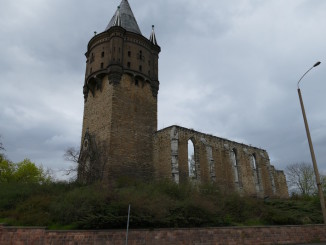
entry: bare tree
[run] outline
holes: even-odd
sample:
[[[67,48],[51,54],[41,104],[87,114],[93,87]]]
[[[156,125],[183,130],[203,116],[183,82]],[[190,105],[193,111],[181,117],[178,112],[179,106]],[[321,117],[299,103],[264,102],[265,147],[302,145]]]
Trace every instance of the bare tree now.
[[[320,174],[321,183],[323,192],[324,192],[324,195],[326,195],[326,176],[323,172],[323,174]]]
[[[302,195],[313,195],[317,190],[316,181],[314,171],[312,165],[313,164],[303,163],[293,163],[295,164],[288,165],[286,168],[286,172],[289,186],[293,191],[298,193]]]
[[[67,169],[63,171],[67,172],[66,173],[66,175],[69,175],[73,173],[76,173],[78,168],[79,150],[80,149],[76,147],[70,147],[66,149],[64,154],[63,156],[66,161],[69,161],[73,163],[74,164]]]
[[[2,142],[0,140],[0,151],[4,151],[5,149]],[[0,134],[0,138],[1,140],[1,136]]]
[[[70,147],[68,148],[67,148],[64,154],[64,158],[67,162],[68,161],[76,163],[78,162],[79,155],[79,151],[78,148]]]

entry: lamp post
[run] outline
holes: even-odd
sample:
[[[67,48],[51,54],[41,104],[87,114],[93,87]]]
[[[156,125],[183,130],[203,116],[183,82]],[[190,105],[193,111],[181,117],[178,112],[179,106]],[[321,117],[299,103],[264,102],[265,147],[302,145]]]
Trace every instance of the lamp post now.
[[[311,138],[308,124],[306,116],[303,102],[301,92],[299,85],[300,82],[303,78],[310,70],[319,65],[320,65],[321,61],[320,63],[319,61],[313,65],[307,72],[305,72],[298,82],[297,87],[301,107],[305,126],[307,136],[311,155],[314,170],[315,174],[318,191],[320,200],[323,217],[324,222],[326,225],[326,213],[325,204],[321,183],[318,168],[316,161],[315,155]]]

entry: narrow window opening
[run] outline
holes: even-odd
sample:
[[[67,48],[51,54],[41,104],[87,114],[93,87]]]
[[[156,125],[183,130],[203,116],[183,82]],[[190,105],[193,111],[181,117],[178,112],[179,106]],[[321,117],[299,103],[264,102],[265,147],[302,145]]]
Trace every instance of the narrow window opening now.
[[[90,68],[90,73],[92,73],[92,68]]]
[[[236,151],[234,148],[231,152],[231,158],[232,166],[234,173],[234,179],[236,183],[239,183],[239,174],[238,167],[237,156]]]
[[[142,66],[140,64],[139,69],[139,71],[142,72]]]
[[[131,51],[128,51],[128,57],[131,57]]]
[[[102,61],[101,65],[101,69],[103,69],[104,65]]]
[[[140,49],[139,54],[139,59],[142,60],[142,51]]]
[[[257,170],[257,168],[256,159],[254,155],[251,155],[251,165],[253,169],[253,170]]]
[[[101,54],[102,59],[104,57],[105,53],[103,51]]]
[[[256,191],[259,192],[261,190],[260,179],[258,166],[257,164],[255,155],[254,154],[250,156],[250,161],[253,172],[254,181],[256,186]]]
[[[128,69],[129,68],[131,67],[131,63],[129,61],[127,64]]]
[[[188,175],[190,179],[196,179],[196,171],[195,154],[195,150],[194,145],[191,139],[189,139],[188,142]]]
[[[139,84],[139,83],[138,79],[135,79],[135,85],[138,86]]]

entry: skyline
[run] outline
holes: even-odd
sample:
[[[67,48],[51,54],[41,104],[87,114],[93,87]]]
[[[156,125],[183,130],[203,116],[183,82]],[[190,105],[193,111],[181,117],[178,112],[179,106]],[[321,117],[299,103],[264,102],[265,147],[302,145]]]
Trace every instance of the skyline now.
[[[272,164],[278,169],[284,170],[287,164],[298,162],[311,162],[309,149],[296,88],[299,79],[316,61],[321,61],[321,65],[313,69],[301,82],[301,89],[320,173],[326,173],[326,99],[324,95],[326,90],[325,35],[322,31],[326,24],[326,3],[320,0],[311,3],[305,0],[290,0],[285,3],[280,0],[265,2],[250,0],[239,3],[233,0],[224,3],[208,0],[204,2],[180,0],[159,0],[152,2],[129,0],[131,7],[143,35],[148,38],[154,23],[157,41],[161,48],[159,63],[158,130],[175,124],[204,133],[265,149],[269,154]],[[71,146],[78,147],[80,143],[83,112],[83,88],[87,44],[94,34],[104,31],[121,0],[108,1],[100,0],[96,5],[90,0],[79,2],[75,0],[67,2],[60,0],[53,2],[48,0],[14,1],[4,0],[0,13],[0,30],[2,34],[0,54],[1,87],[0,94],[0,135],[8,158],[16,162],[27,158],[36,163],[56,170],[66,168],[71,164],[63,160],[64,149]]]

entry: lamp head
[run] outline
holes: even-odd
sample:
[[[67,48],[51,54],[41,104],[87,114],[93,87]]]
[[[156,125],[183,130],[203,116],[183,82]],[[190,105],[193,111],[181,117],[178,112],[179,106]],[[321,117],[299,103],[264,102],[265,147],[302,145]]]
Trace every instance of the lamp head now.
[[[315,63],[309,70],[305,72],[298,82],[297,85],[299,90],[299,84],[300,82],[307,73],[312,69],[317,66],[321,64],[321,62],[319,61]]]

